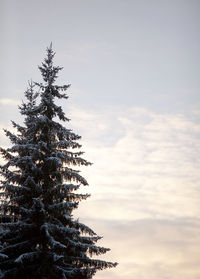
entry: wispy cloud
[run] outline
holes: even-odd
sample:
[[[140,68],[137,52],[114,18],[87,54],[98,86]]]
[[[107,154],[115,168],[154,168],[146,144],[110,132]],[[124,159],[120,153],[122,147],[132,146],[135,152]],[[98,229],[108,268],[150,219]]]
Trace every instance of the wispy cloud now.
[[[199,158],[198,154],[199,147],[200,125],[194,120],[182,115],[160,115],[143,109],[133,108],[126,112],[120,111],[112,113],[96,113],[91,111],[86,113],[76,108],[71,111],[73,121],[72,125],[74,128],[86,132],[83,136],[86,140],[84,148],[88,157],[94,164],[91,168],[84,170],[91,185],[93,185],[90,190],[94,193],[94,197],[90,202],[97,206],[101,207],[108,199],[107,205],[109,210],[105,209],[105,218],[124,218],[133,219],[153,217],[160,218],[176,218],[184,215],[190,217],[197,216],[199,209],[199,190],[197,187],[200,177],[199,170]],[[113,137],[113,133],[116,137],[112,144],[107,144],[107,137]],[[108,200],[112,200],[112,205]],[[189,206],[190,210],[186,210]]]
[[[83,174],[87,177],[91,187],[85,191],[92,192],[92,196],[88,201],[81,204],[77,216],[84,217],[97,231],[105,236],[103,243],[112,249],[106,258],[120,261],[120,266],[115,270],[102,272],[96,275],[97,279],[104,278],[128,278],[155,279],[159,278],[174,279],[182,278],[187,279],[199,279],[200,273],[198,261],[200,254],[198,248],[200,244],[199,232],[200,228],[199,217],[199,184],[200,176],[199,145],[200,127],[195,114],[191,113],[190,116],[175,114],[160,114],[141,108],[132,108],[126,111],[121,110],[96,112],[92,111],[85,112],[81,108],[71,108],[72,127],[83,135],[83,143],[86,156],[95,164],[91,167],[83,170]],[[109,141],[110,136],[113,140]]]
[[[200,172],[199,149],[200,125],[198,121],[199,114],[196,112],[189,115],[173,114],[159,114],[144,108],[137,108],[133,107],[126,110],[119,108],[101,111],[86,110],[82,108],[72,106],[68,109],[71,120],[70,128],[82,136],[83,149],[86,153],[85,158],[94,163],[91,167],[82,169],[84,178],[86,177],[91,187],[86,187],[80,190],[92,193],[92,197],[81,204],[75,215],[81,218],[86,224],[91,225],[96,232],[105,237],[102,241],[102,245],[111,248],[111,252],[103,257],[120,263],[119,267],[113,270],[97,273],[96,278],[156,279],[160,278],[169,279],[198,279],[200,275],[199,261],[200,253],[198,248],[200,244],[199,232],[200,228],[199,217],[199,190]]]
[[[0,105],[1,105],[16,106],[20,104],[21,103],[17,100],[8,98],[0,98]]]
[[[90,225],[95,224],[95,229],[102,232],[106,236],[102,243],[106,246],[111,247],[111,252],[102,258],[118,260],[120,265],[115,269],[96,274],[96,279],[107,278],[124,278],[131,279],[136,278],[147,279],[156,279],[160,278],[171,279],[177,279],[181,278],[186,279],[198,279],[200,274],[199,261],[200,252],[199,251],[200,240],[199,235],[200,225],[199,221],[192,219],[186,219],[181,219],[172,220],[158,219],[143,219],[135,221],[122,221],[124,220],[113,222],[107,221],[100,221],[96,224],[95,220],[90,220]]]

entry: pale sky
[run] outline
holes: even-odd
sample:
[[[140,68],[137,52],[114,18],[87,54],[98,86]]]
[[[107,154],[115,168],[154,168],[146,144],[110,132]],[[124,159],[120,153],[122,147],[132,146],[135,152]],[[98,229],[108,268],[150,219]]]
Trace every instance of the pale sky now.
[[[3,136],[3,128],[12,128],[9,120],[22,121],[17,108],[24,96],[28,80],[42,81],[37,67],[44,59],[46,47],[52,42],[56,53],[55,64],[63,67],[58,80],[59,84],[71,83],[72,87],[68,91],[70,98],[60,104],[64,107],[67,117],[71,118],[70,127],[82,136],[82,141],[85,158],[93,162],[91,167],[83,168],[82,174],[91,185],[85,190],[93,195],[81,204],[75,215],[104,237],[100,244],[112,250],[101,258],[119,262],[118,268],[96,273],[95,279],[200,279],[200,273],[200,205],[200,176],[199,172],[200,164],[200,78],[200,31],[200,0],[84,0],[65,1],[35,0],[0,0],[1,37],[0,54],[0,130],[0,146],[9,146],[8,140]]]

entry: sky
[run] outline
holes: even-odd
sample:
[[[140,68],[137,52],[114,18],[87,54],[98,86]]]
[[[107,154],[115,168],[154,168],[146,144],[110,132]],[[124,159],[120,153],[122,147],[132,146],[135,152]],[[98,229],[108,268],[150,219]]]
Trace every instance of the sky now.
[[[200,4],[198,0],[79,0],[70,1],[34,0],[0,0],[0,23],[1,33],[0,56],[0,146],[6,146],[10,144],[4,135],[3,128],[12,129],[10,119],[22,123],[23,119],[18,110],[18,106],[24,98],[24,94],[29,80],[42,81],[37,67],[44,60],[46,47],[52,42],[56,53],[55,64],[63,67],[58,80],[58,84],[71,84],[68,94],[70,98],[61,104],[71,121],[69,127],[82,136],[81,142],[85,158],[93,163],[92,166],[82,169],[82,175],[89,181],[89,186],[81,191],[91,193],[91,198],[82,202],[75,214],[81,221],[90,226],[104,238],[98,243],[112,250],[101,257],[106,260],[120,262],[116,268],[96,273],[94,278],[99,279],[200,279],[199,259],[200,255],[200,184],[200,158],[200,65],[200,19],[199,14]]]

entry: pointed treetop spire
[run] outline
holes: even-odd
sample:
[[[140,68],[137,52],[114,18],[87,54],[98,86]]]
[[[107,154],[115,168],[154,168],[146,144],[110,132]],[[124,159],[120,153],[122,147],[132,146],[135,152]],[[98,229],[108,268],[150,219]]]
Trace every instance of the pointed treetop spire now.
[[[25,93],[27,101],[20,106],[20,113],[25,116],[24,126],[19,125],[13,122],[13,126],[17,129],[17,135],[6,130],[6,134],[13,144],[8,149],[0,148],[0,153],[6,161],[4,165],[0,165],[0,174],[4,177],[0,184],[0,279],[16,278],[33,279],[37,278],[54,279],[91,279],[97,271],[117,266],[117,263],[107,262],[94,257],[105,253],[111,249],[95,245],[97,241],[102,238],[86,225],[81,223],[72,214],[81,201],[86,199],[91,195],[78,192],[79,187],[88,185],[87,181],[80,173],[79,166],[88,166],[92,164],[82,157],[83,152],[79,143],[80,136],[63,126],[62,122],[68,120],[62,107],[56,104],[57,99],[68,98],[64,92],[68,89],[69,85],[60,86],[54,83],[58,72],[61,68],[53,65],[54,52],[51,44],[47,51],[47,56],[39,68],[45,83],[31,83]]]
[[[54,83],[57,77],[57,74],[62,68],[63,67],[53,66],[53,59],[55,55],[55,53],[52,48],[52,42],[51,42],[49,47],[47,47],[47,55],[42,64],[43,65],[38,67],[41,72],[42,75],[45,82],[50,86]]]

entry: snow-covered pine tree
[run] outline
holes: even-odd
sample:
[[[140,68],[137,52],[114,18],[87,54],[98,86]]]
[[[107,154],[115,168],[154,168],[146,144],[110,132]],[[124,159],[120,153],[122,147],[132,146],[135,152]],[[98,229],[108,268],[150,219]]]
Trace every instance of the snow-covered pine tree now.
[[[68,98],[64,92],[68,89],[69,85],[59,86],[55,84],[58,72],[63,68],[53,66],[53,58],[55,54],[50,46],[47,50],[47,55],[42,64],[39,68],[43,78],[43,83],[30,83],[25,94],[27,101],[19,107],[21,114],[25,116],[24,126],[11,122],[17,130],[17,134],[4,130],[12,143],[12,147],[5,149],[1,148],[0,151],[6,163],[0,167],[3,178],[1,182],[0,220],[1,229],[0,234],[0,278],[7,279],[16,279],[20,278],[31,279],[87,279],[92,278],[96,271],[116,266],[116,263],[95,259],[91,256],[106,253],[109,249],[97,246],[96,242],[100,239],[93,230],[73,218],[73,210],[78,207],[79,201],[87,198],[89,194],[80,194],[75,191],[82,185],[88,185],[87,181],[81,176],[78,170],[72,168],[73,166],[90,165],[90,163],[81,157],[83,153],[78,149],[82,146],[77,142],[80,137],[56,121],[55,116],[61,121],[69,121],[61,107],[55,104],[55,98]]]

